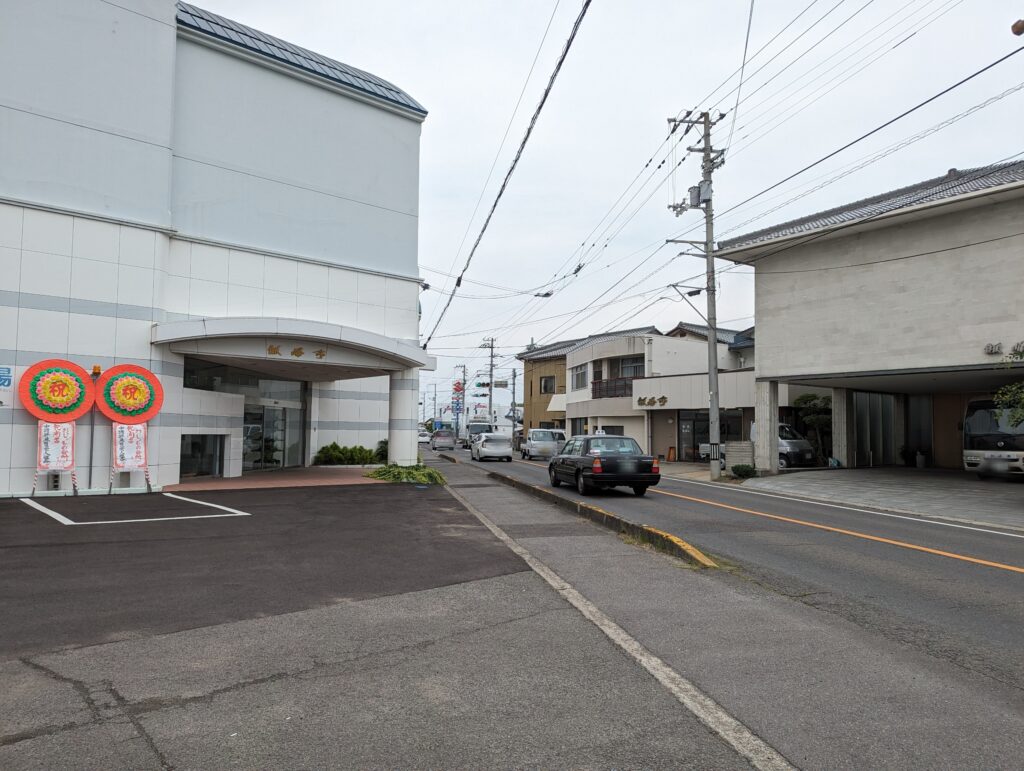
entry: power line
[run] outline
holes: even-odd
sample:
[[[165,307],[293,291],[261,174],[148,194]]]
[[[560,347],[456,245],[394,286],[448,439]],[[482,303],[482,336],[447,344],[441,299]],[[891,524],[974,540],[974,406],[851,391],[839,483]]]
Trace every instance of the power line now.
[[[556,1],[518,97],[487,175],[462,238],[446,275],[452,278],[456,277],[451,274],[461,253],[492,176],[516,116],[542,50],[559,5],[561,0]],[[442,289],[447,290],[447,281],[445,281]]]
[[[726,144],[726,150],[731,144],[736,122],[736,118],[741,96],[742,88],[744,81],[744,76],[747,59],[747,55],[753,17],[755,0],[751,0],[750,5],[744,47],[736,99],[732,113],[730,130]]]
[[[463,277],[468,269],[498,205],[516,168],[561,69],[574,41],[592,0],[584,0],[581,10],[574,23],[573,27],[525,133],[517,152],[504,179],[463,268],[460,273],[455,285],[455,290],[459,289]],[[454,290],[442,310],[430,334],[422,345],[425,350],[443,319],[455,296]]]
[[[794,178],[875,134],[959,87],[963,85],[1024,50],[1022,46],[998,59],[891,119],[802,168],[732,207],[725,212],[731,211],[786,183]]]

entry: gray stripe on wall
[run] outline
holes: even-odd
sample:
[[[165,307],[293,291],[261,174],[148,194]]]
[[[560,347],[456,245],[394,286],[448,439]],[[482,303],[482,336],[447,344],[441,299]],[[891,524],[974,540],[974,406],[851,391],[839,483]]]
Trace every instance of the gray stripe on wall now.
[[[56,296],[10,291],[0,291],[0,306],[73,313],[149,321],[160,320],[156,316],[164,317],[168,315],[164,311],[152,307]],[[175,316],[190,318],[185,314],[169,314]]]
[[[388,424],[383,422],[367,421],[318,421],[316,424],[317,429],[321,431],[365,430],[386,431],[388,428]]]
[[[335,399],[341,399],[357,401],[382,401],[386,402],[389,398],[387,393],[365,392],[334,389],[325,389],[321,388],[316,395],[320,398]]]
[[[389,420],[388,428],[395,430],[417,430],[421,425],[414,419],[407,419],[395,418]]]
[[[118,364],[132,364],[149,369],[156,374],[181,378],[184,374],[184,368],[183,364],[155,359],[139,359],[124,357],[99,356],[87,354],[70,354],[62,352],[16,351],[9,349],[0,349],[0,363],[8,363],[13,362],[18,366],[30,366],[44,359],[57,358],[67,359],[89,370],[94,363],[105,369]]]
[[[399,378],[401,379],[392,379],[390,382],[390,390],[418,390],[419,384],[419,379]]]
[[[231,429],[243,427],[243,418],[239,416],[211,416],[162,412],[149,421],[149,425],[155,427],[214,428]],[[0,425],[36,425],[37,419],[23,409],[11,409],[1,408],[0,413]],[[106,427],[110,424],[109,420],[98,414],[97,425]],[[76,422],[82,427],[88,420],[88,414]]]

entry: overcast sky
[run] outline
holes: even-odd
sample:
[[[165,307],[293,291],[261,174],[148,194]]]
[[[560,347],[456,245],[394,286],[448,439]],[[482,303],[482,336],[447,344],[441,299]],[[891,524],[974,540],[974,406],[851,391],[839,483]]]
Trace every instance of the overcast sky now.
[[[672,178],[663,168],[645,187],[633,186],[624,198],[640,192],[609,231],[589,236],[665,138],[668,117],[690,108],[733,111],[737,78],[705,98],[741,66],[749,0],[698,3],[667,0],[594,0],[520,163],[469,271],[463,285],[431,344],[439,370],[422,375],[424,390],[437,381],[440,401],[458,363],[483,367],[482,337],[493,333],[504,365],[532,339],[545,342],[652,323],[665,332],[681,320],[699,322],[699,316],[663,287],[672,282],[698,279],[703,261],[657,245],[691,227],[701,237],[702,215],[691,211],[677,219],[666,207],[699,178],[699,162],[688,158]],[[715,176],[716,236],[723,239],[958,169],[989,164],[1024,151],[1024,91],[1015,94],[753,222],[743,224],[850,166],[1024,81],[1024,52],[777,190],[731,213],[727,209],[1022,45],[1008,30],[1024,6],[994,0],[756,0],[745,77],[728,162]],[[430,111],[421,133],[420,274],[438,291],[447,284],[441,272],[459,272],[581,7],[581,0],[445,1],[200,0],[203,7],[385,78],[407,91]],[[753,280],[748,268],[722,274],[718,309],[721,326],[740,329],[753,324]],[[485,188],[485,180],[550,19],[550,28],[493,175]],[[422,337],[431,331],[444,297],[434,290],[423,293]],[[715,146],[725,147],[734,117],[730,113],[715,130]],[[608,302],[622,293],[623,301],[573,316],[559,315]],[[582,262],[586,267],[574,279],[550,282]],[[803,15],[761,53],[756,53],[809,5]],[[541,285],[557,290],[549,299],[531,297]],[[669,152],[665,144],[652,167]],[[470,219],[483,189],[480,211]]]

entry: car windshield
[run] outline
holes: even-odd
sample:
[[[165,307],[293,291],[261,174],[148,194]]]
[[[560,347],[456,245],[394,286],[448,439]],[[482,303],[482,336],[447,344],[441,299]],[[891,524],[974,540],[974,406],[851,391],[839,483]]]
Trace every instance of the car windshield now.
[[[452,435],[451,432],[444,430],[436,430],[433,435],[436,438],[451,438]]]
[[[530,438],[534,441],[541,441],[546,442],[555,440],[554,434],[550,431],[541,430],[532,432]]]
[[[485,425],[470,425],[468,428],[469,433],[473,435],[480,434],[488,432],[489,427]]]
[[[609,436],[590,440],[588,452],[589,455],[607,455],[611,454],[628,455],[641,455],[642,451],[638,444],[632,438],[624,437],[613,437]]]
[[[507,435],[486,433],[482,435],[482,440],[489,443],[509,443],[510,439]]]
[[[787,424],[780,424],[779,429],[779,439],[794,441],[797,440],[802,440],[804,437],[797,432],[797,431]]]
[[[972,436],[987,435],[1024,435],[1024,422],[1015,426],[1011,425],[1009,411],[996,408],[994,402],[975,402],[968,406],[965,422],[965,433]]]

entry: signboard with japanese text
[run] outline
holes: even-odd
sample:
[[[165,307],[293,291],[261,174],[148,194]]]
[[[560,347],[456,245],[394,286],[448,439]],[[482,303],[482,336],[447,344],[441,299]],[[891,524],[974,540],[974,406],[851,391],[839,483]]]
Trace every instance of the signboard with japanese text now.
[[[47,472],[74,470],[75,464],[74,459],[75,423],[54,423],[39,421],[38,426],[38,445],[37,470]]]
[[[12,408],[14,405],[14,389],[13,385],[14,373],[14,364],[0,364],[0,408]]]
[[[112,423],[113,468],[119,471],[145,470],[148,464],[147,447],[147,424],[130,424]]]

